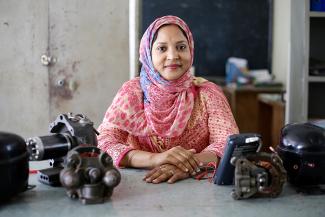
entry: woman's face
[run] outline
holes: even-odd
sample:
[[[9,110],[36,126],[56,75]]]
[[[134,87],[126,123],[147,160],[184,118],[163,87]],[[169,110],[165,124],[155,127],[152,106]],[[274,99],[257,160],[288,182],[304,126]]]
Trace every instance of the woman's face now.
[[[155,70],[159,72],[162,77],[167,80],[175,80],[179,78],[189,69],[191,62],[191,57],[189,45],[187,40],[183,33],[179,27],[175,25],[167,25],[161,27],[158,31],[156,40],[154,42],[152,48],[152,60]]]

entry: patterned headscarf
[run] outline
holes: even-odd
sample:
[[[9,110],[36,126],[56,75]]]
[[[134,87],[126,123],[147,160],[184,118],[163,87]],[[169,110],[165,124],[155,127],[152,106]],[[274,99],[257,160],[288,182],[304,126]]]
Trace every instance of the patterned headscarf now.
[[[193,62],[194,45],[192,35],[186,23],[181,19],[175,16],[165,16],[155,20],[148,28],[145,32],[141,40],[139,52],[140,52],[140,60],[142,64],[140,75],[140,83],[143,94],[140,99],[134,97],[132,93],[132,87],[124,86],[115,99],[111,107],[106,115],[110,123],[116,127],[123,129],[134,135],[143,136],[157,135],[164,137],[173,137],[181,135],[184,130],[191,115],[194,103],[194,94],[193,77],[188,69],[180,78],[170,81],[164,79],[154,68],[152,60],[151,50],[154,38],[161,26],[173,24],[179,26],[186,35],[189,45],[191,57],[191,66]],[[125,105],[125,100],[119,98],[121,97],[131,99],[129,104]]]

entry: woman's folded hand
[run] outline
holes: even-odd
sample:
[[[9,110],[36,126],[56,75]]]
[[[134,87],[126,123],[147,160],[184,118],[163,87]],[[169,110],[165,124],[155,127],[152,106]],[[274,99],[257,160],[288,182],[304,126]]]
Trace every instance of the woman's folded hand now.
[[[176,166],[171,164],[163,164],[165,165],[158,166],[153,169],[147,173],[143,180],[149,183],[152,183],[157,184],[163,182],[173,183],[179,180],[185,179],[189,177],[190,176],[188,172],[185,172],[180,169]]]
[[[196,158],[194,154],[196,153],[195,149],[193,149],[187,150],[180,146],[176,146],[162,153],[154,154],[152,156],[153,166],[158,167],[165,164],[170,164],[175,166],[184,172],[193,175],[200,171],[199,167],[200,167],[202,163]]]

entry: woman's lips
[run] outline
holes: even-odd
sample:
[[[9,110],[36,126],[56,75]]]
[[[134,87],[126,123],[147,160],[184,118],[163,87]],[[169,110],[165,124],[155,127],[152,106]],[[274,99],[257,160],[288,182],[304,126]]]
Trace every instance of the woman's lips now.
[[[169,64],[171,65],[166,65],[165,68],[172,69],[176,69],[182,66],[178,64]]]

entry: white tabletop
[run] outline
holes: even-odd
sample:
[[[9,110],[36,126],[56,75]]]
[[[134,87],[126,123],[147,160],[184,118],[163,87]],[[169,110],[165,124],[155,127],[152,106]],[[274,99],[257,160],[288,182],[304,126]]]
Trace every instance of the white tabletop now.
[[[235,201],[230,195],[233,186],[218,186],[205,180],[198,181],[192,178],[178,182],[174,184],[149,184],[142,181],[142,177],[146,174],[144,170],[129,169],[121,169],[122,179],[120,184],[115,188],[111,199],[102,204],[88,205],[84,205],[78,200],[73,200],[67,197],[64,188],[60,187],[53,187],[42,184],[37,181],[36,175],[30,175],[29,183],[37,186],[33,189],[21,194],[9,203],[0,206],[0,217],[21,217],[25,216],[42,217],[62,217],[67,216],[72,217],[77,216],[88,217],[112,216],[117,217],[121,216],[126,217],[130,216],[139,217],[155,217],[166,216],[170,217],[215,216],[229,217],[234,216],[253,216],[288,217],[292,216],[297,217],[304,217],[325,216],[324,195],[320,195],[308,196],[296,193],[296,191],[288,185],[286,185],[282,194],[276,198],[258,198]]]

